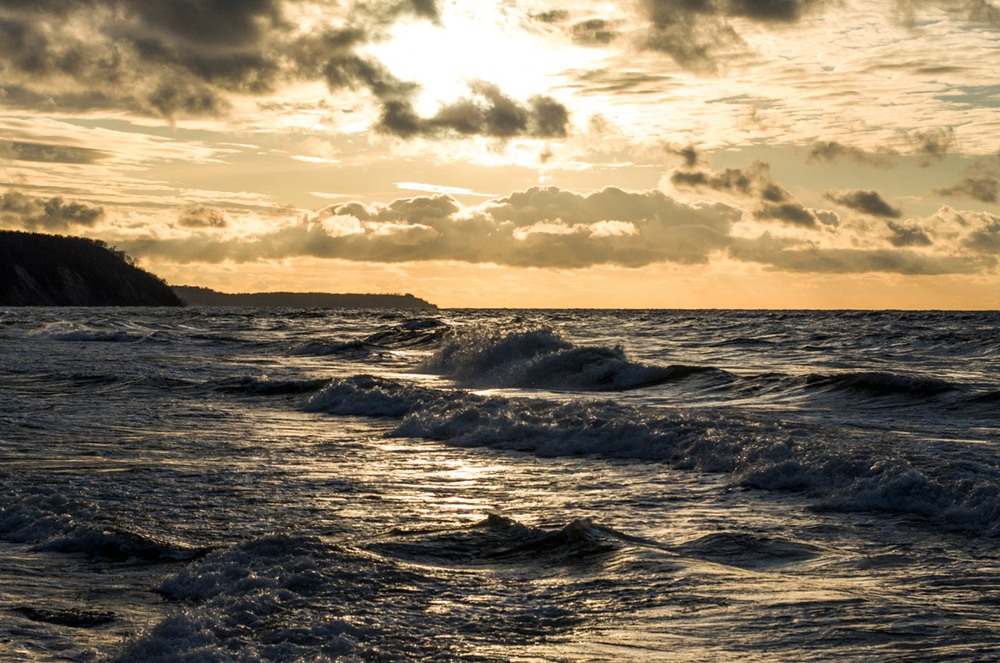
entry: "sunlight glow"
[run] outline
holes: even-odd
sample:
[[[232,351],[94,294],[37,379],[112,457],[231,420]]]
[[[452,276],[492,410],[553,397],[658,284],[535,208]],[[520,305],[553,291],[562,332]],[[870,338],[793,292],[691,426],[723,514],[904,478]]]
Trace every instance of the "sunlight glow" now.
[[[579,66],[583,50],[564,43],[545,40],[520,28],[516,20],[507,14],[500,4],[475,3],[475,7],[449,4],[444,7],[440,25],[419,21],[400,22],[393,28],[390,40],[370,47],[370,51],[398,77],[419,83],[421,91],[417,108],[421,113],[432,114],[439,105],[468,95],[470,81],[485,81],[495,84],[506,94],[521,100],[550,90],[557,75],[571,66]]]

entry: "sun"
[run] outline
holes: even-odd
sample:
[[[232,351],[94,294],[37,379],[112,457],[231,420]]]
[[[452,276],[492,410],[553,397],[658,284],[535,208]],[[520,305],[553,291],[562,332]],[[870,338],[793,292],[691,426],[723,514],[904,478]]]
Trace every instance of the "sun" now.
[[[580,67],[581,50],[567,41],[524,28],[527,17],[511,15],[509,8],[492,3],[449,3],[444,6],[439,23],[415,20],[396,23],[387,40],[370,46],[369,52],[381,61],[398,78],[416,83],[421,87],[416,106],[420,113],[432,114],[443,104],[469,95],[469,82],[484,81],[497,85],[503,93],[518,99],[549,93],[563,82],[560,75],[572,66]]]

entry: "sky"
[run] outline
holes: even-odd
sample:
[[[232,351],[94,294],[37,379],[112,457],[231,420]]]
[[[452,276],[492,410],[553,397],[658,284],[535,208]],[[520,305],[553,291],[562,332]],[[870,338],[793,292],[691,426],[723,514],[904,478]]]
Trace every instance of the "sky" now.
[[[0,0],[0,228],[101,238],[171,283],[230,291],[410,292],[444,307],[999,309],[1000,293],[1000,3],[976,0]]]

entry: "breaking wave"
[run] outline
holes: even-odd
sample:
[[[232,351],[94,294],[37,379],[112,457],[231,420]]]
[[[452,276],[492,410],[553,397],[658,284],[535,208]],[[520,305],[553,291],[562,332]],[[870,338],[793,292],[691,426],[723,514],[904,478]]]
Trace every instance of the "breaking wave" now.
[[[427,370],[448,376],[463,386],[477,388],[522,388],[567,391],[621,391],[646,387],[682,380],[693,375],[709,372],[722,373],[716,369],[685,365],[659,366],[641,364],[629,360],[622,347],[578,346],[566,340],[553,330],[516,324],[513,328],[472,327],[453,334],[426,364]]]
[[[455,446],[485,446],[551,457],[587,455],[664,462],[678,468],[731,473],[739,485],[768,490],[802,492],[815,499],[816,508],[844,511],[879,511],[917,515],[948,529],[984,531],[992,535],[1000,534],[1000,462],[985,456],[974,463],[958,460],[927,466],[919,459],[892,454],[875,441],[839,436],[831,443],[825,430],[817,427],[809,433],[786,431],[780,423],[717,413],[648,409],[604,401],[558,403],[548,400],[477,395],[460,390],[440,390],[367,375],[334,381],[311,398],[305,409],[329,414],[391,417],[401,419],[388,435],[438,440]]]

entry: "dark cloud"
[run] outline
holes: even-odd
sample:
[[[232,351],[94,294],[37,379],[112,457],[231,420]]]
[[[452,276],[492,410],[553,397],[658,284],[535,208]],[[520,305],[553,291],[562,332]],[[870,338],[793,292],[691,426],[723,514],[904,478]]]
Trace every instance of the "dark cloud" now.
[[[894,7],[897,19],[904,24],[912,27],[917,24],[919,11],[926,7],[939,8],[958,13],[967,20],[974,23],[983,23],[993,26],[1000,26],[1000,8],[995,5],[988,0],[895,0]]]
[[[956,140],[954,129],[950,127],[943,127],[908,132],[904,135],[914,151],[922,159],[922,165],[928,165],[932,162],[943,159],[951,149],[955,146]]]
[[[873,190],[857,190],[840,193],[826,193],[824,197],[836,203],[868,215],[885,218],[899,218],[902,214],[901,210],[892,206],[877,192]]]
[[[213,89],[197,80],[177,77],[179,78],[164,78],[146,97],[146,102],[162,116],[168,118],[172,118],[179,114],[199,116],[204,115],[218,115],[229,107],[228,102]]]
[[[222,228],[227,226],[228,222],[223,212],[217,208],[200,205],[183,210],[178,217],[178,222],[181,226],[189,228]]]
[[[571,29],[571,34],[574,42],[584,45],[605,45],[615,40],[618,36],[618,32],[615,28],[614,23],[604,19],[592,18],[574,24]]]
[[[0,140],[0,160],[7,159],[32,162],[55,163],[78,164],[82,165],[95,163],[111,155],[107,152],[90,148],[44,143]]]
[[[986,0],[968,0],[969,16],[972,21],[985,23],[994,26],[1000,26],[1000,8]]]
[[[407,100],[391,100],[384,105],[378,128],[383,132],[402,137],[421,135],[479,135],[503,139],[521,136],[544,137],[561,137],[566,135],[570,115],[565,106],[549,96],[535,96],[524,104],[502,93],[495,85],[479,82],[471,85],[472,95],[442,107],[434,116],[427,118],[420,117]]]
[[[1000,180],[996,177],[990,176],[974,177],[966,178],[952,186],[934,190],[938,195],[949,197],[967,197],[985,203],[995,204],[1000,202]]]
[[[808,228],[815,228],[819,226],[820,222],[815,213],[798,203],[782,203],[778,204],[766,203],[753,213],[757,219],[774,220],[790,225]]]
[[[879,167],[892,167],[892,157],[897,154],[889,150],[870,152],[854,147],[844,145],[836,141],[822,141],[812,144],[807,157],[807,162],[822,161],[833,162],[840,158],[847,158],[861,164]]]
[[[815,7],[824,4],[823,0],[728,0],[724,5],[725,10],[731,15],[744,17],[759,21],[772,22],[791,22],[799,20],[803,14]]]
[[[680,65],[689,69],[713,71],[716,67],[716,60],[721,53],[744,47],[744,42],[731,26],[715,17],[703,17],[696,13],[680,11],[666,6],[689,4],[681,0],[672,0],[668,2],[659,1],[646,3],[652,5],[651,18],[651,27],[645,41],[646,48],[668,54]]]
[[[90,108],[125,108],[166,118],[222,115],[230,109],[230,94],[257,95],[273,92],[281,83],[300,81],[323,81],[333,93],[350,90],[370,93],[382,106],[380,129],[398,136],[462,135],[559,137],[567,134],[568,110],[553,98],[540,95],[521,104],[488,83],[474,83],[471,96],[443,107],[437,117],[418,118],[411,107],[419,86],[396,76],[366,50],[368,45],[386,37],[393,22],[406,15],[436,22],[441,18],[436,0],[369,0],[342,7],[332,21],[306,32],[289,22],[285,9],[300,0],[81,0],[74,2],[35,2],[0,2],[0,70],[5,71],[5,87],[19,90],[22,101],[61,105],[75,102],[68,95],[88,93]]]
[[[947,197],[965,197],[985,203],[994,204],[1000,202],[1000,159],[1000,154],[993,157],[980,159],[967,169],[963,179],[950,187],[936,189],[935,193]]]
[[[17,192],[8,192],[0,195],[0,223],[9,228],[29,230],[64,230],[73,226],[93,226],[105,216],[103,208],[90,206],[82,203],[64,201],[60,196],[47,199],[31,196]]]
[[[535,187],[468,208],[446,195],[406,197],[388,204],[352,202],[334,205],[312,217],[294,220],[271,232],[239,237],[215,233],[208,225],[189,237],[176,239],[153,238],[118,240],[118,244],[136,256],[164,258],[184,263],[203,262],[275,260],[302,256],[388,263],[441,260],[543,268],[584,268],[596,265],[614,265],[632,268],[658,263],[703,264],[720,255],[789,272],[836,273],[882,272],[904,274],[974,273],[995,267],[1000,249],[1000,217],[981,213],[964,213],[945,208],[926,221],[886,222],[894,248],[827,248],[808,240],[765,234],[755,237],[733,235],[733,229],[743,216],[743,211],[725,204],[686,204],[657,191],[629,191],[611,187],[585,195],[553,187]],[[820,210],[808,210],[820,224],[834,225],[835,215]],[[935,232],[946,240],[937,253],[926,251]]]
[[[696,168],[700,162],[700,156],[698,151],[693,145],[689,144],[685,146],[673,144],[664,145],[665,151],[669,154],[679,156],[683,159],[683,167],[690,170]]]
[[[1000,216],[985,214],[980,217],[979,222],[969,235],[963,239],[963,246],[976,252],[993,256],[1000,256]]]
[[[912,221],[903,222],[889,221],[885,224],[891,233],[889,240],[892,245],[898,247],[924,247],[931,246],[933,242],[925,231],[919,225]]]
[[[561,23],[569,20],[570,16],[569,12],[565,10],[549,10],[531,15],[531,18],[542,23],[551,24]]]
[[[137,110],[171,119],[177,116],[219,115],[229,110],[229,93],[256,95],[273,92],[280,83],[302,80],[323,80],[333,92],[347,89],[367,91],[380,100],[408,100],[418,89],[414,83],[398,79],[379,61],[365,52],[366,45],[384,38],[393,22],[406,15],[438,22],[439,10],[436,0],[372,0],[342,7],[333,21],[306,33],[290,22],[284,10],[301,0],[78,0],[71,2],[8,0],[0,4],[0,69],[5,72],[5,88],[14,87],[58,105],[71,101],[66,95],[86,93],[95,107]],[[541,108],[538,120],[548,118]]]
[[[119,0],[118,5],[141,21],[144,29],[152,29],[180,40],[195,48],[230,46],[260,41],[267,32],[280,26],[283,21],[280,0]]]
[[[807,158],[807,162],[822,161],[832,162],[841,158],[846,158],[860,164],[886,168],[891,167],[900,152],[888,147],[883,147],[873,152],[850,146],[834,141],[818,141],[811,146]],[[954,129],[949,127],[900,132],[901,139],[909,146],[910,152],[919,157],[921,166],[927,166],[936,161],[942,160],[955,147],[956,139]]]
[[[706,169],[685,169],[674,171],[671,176],[671,182],[679,188],[690,188],[697,189],[708,188],[716,191],[757,199],[771,203],[789,202],[791,195],[773,180],[769,165],[763,162],[756,161],[746,168],[729,168],[717,173]]]
[[[644,0],[641,4],[651,24],[645,47],[667,53],[683,66],[694,68],[714,68],[716,59],[723,53],[745,46],[742,38],[729,23],[729,19],[740,18],[769,23],[795,23],[808,11],[826,4],[826,0]]]
[[[782,243],[752,240],[741,240],[733,243],[729,251],[730,255],[736,259],[764,264],[778,270],[791,272],[843,274],[876,272],[917,275],[970,274],[995,266],[993,260],[967,256],[932,255],[907,249],[844,249],[815,247],[801,248],[790,247]]]
[[[299,221],[268,234],[234,240],[203,233],[184,239],[149,239],[120,242],[136,255],[165,257],[186,262],[234,260],[239,261],[305,256],[381,262],[424,260],[451,260],[519,266],[574,268],[606,263],[634,267],[658,262],[705,263],[713,252],[726,249],[729,233],[741,212],[727,205],[688,205],[671,199],[658,191],[632,192],[611,188],[583,195],[551,187],[528,189],[474,208],[463,208],[449,196],[419,196],[382,204],[367,205],[355,202],[331,206],[314,218]]]

